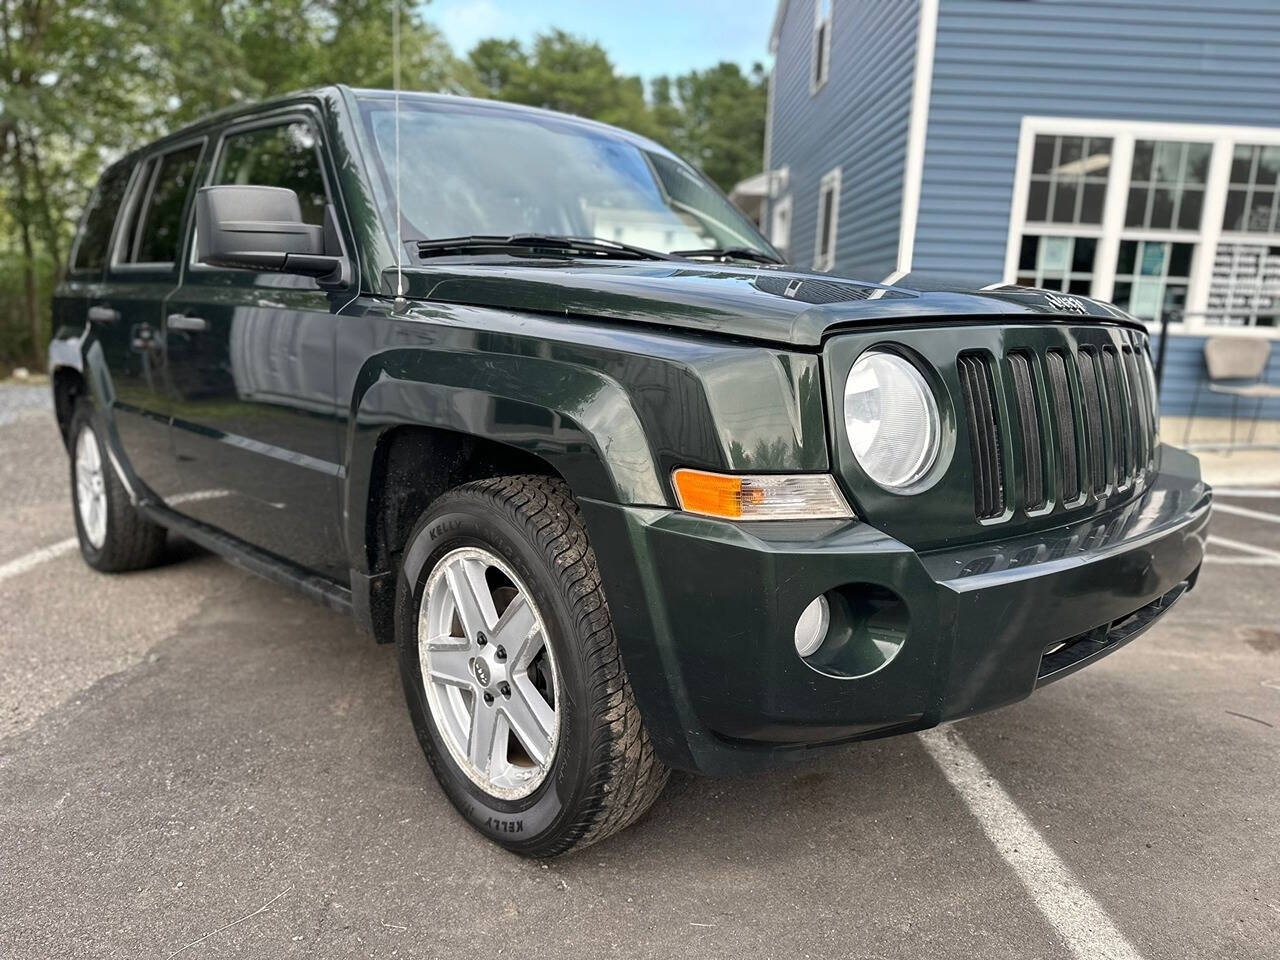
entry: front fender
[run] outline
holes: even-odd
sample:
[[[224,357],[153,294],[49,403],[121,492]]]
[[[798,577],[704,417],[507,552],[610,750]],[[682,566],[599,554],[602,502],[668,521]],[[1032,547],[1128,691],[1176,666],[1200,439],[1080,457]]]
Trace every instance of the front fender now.
[[[367,360],[356,379],[349,415],[345,455],[348,470],[343,513],[350,545],[364,543],[375,450],[386,431],[406,425],[445,429],[504,443],[544,459],[564,477],[578,495],[616,503],[665,506],[669,503],[640,420],[623,386],[599,371],[564,360],[525,356],[460,353],[423,346],[385,350]]]

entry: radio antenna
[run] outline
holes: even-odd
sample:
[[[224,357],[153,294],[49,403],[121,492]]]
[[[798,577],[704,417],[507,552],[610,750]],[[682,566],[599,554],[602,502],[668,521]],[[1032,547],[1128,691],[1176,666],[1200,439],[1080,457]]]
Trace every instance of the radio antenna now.
[[[393,58],[395,183],[394,181],[396,225],[396,301],[393,307],[397,310],[405,310],[402,262],[404,249],[402,232],[400,143],[400,92],[401,88],[400,65],[400,29],[401,1],[396,0],[393,4]]]

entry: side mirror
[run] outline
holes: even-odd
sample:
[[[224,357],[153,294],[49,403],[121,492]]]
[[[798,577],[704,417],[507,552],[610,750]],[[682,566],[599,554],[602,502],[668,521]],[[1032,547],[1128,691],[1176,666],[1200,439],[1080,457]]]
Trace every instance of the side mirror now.
[[[280,272],[314,277],[323,285],[343,286],[350,281],[350,263],[343,251],[332,204],[326,206],[324,226],[304,223],[296,192],[285,188],[262,186],[222,185],[202,188],[196,194],[197,261],[211,266]]]

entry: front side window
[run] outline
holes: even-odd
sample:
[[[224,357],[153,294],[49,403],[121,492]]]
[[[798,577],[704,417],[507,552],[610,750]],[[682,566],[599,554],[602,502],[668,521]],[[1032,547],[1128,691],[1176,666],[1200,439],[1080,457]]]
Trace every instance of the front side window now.
[[[836,168],[825,175],[820,183],[818,209],[818,221],[814,265],[815,269],[829,270],[835,267],[841,180],[841,168]]]
[[[1199,231],[1204,203],[1204,193],[1212,147],[1210,143],[1138,140],[1134,144],[1133,160],[1125,221],[1125,227],[1149,229]]]
[[[400,111],[400,181],[403,233],[406,240],[488,235],[540,234],[615,241],[665,253],[708,248],[744,247],[772,256],[769,245],[745,216],[697,171],[660,148],[576,120],[487,108],[467,108],[403,99]],[[370,97],[361,107],[388,198],[395,195],[396,131],[393,101]]]
[[[181,231],[187,200],[191,192],[203,144],[194,144],[167,154],[160,158],[144,206],[129,262],[162,264],[175,262],[181,238]]]
[[[133,168],[131,164],[120,164],[105,173],[90,199],[72,257],[72,271],[101,271],[105,264],[111,236]]]
[[[1118,254],[1113,303],[1143,320],[1156,321],[1166,312],[1170,312],[1174,319],[1181,319],[1185,309],[1195,244],[1142,240],[1121,240]]]
[[[1237,232],[1268,233],[1280,233],[1280,210],[1278,182],[1280,178],[1280,146],[1269,146],[1238,144],[1234,148],[1223,225],[1224,230]]]
[[[275,125],[258,127],[229,134],[223,142],[213,180],[214,185],[251,185],[280,187],[293,190],[297,194],[304,223],[322,224],[327,197],[317,147],[317,139],[311,127],[303,121],[292,121]]]

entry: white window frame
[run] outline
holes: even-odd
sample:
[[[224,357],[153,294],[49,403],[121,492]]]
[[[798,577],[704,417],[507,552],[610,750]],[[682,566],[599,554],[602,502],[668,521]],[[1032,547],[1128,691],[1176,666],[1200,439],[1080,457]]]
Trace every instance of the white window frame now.
[[[838,224],[841,194],[841,168],[837,167],[828,171],[821,179],[817,196],[817,208],[815,240],[813,264],[815,270],[830,270],[835,266],[838,243]],[[832,195],[830,231],[831,239],[830,249],[824,258],[822,251],[824,197],[830,191]]]
[[[810,92],[812,96],[825,86],[829,78],[832,23],[834,15],[834,0],[814,0],[814,14],[812,32],[810,74]],[[823,4],[827,5],[827,16],[823,16]],[[820,41],[822,46],[820,61],[818,57]],[[820,75],[816,68],[820,62],[822,68]]]
[[[785,255],[789,257],[790,253],[793,206],[792,195],[788,193],[774,202],[770,211],[769,230],[769,241]]]
[[[1222,230],[1233,150],[1237,144],[1280,145],[1280,128],[1181,123],[1120,121],[1115,119],[1025,116],[1022,121],[1014,179],[1003,282],[1015,284],[1022,237],[1027,232],[1048,235],[1098,238],[1091,296],[1109,302],[1113,294],[1120,239],[1183,242],[1196,244],[1188,286],[1185,322],[1170,324],[1171,332],[1280,339],[1280,327],[1230,327],[1208,324],[1204,321],[1219,242],[1280,246],[1280,233],[1250,233]],[[1028,223],[1025,216],[1035,138],[1040,135],[1112,138],[1112,159],[1101,225]],[[1212,146],[1199,231],[1125,228],[1124,223],[1132,166],[1134,143],[1139,140],[1188,141],[1209,142]]]

